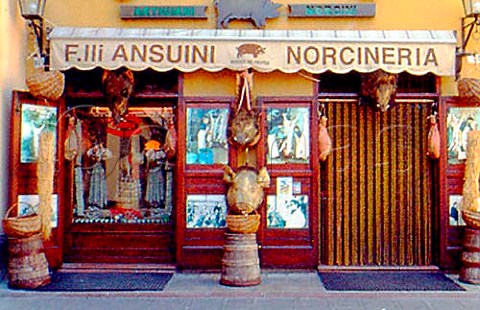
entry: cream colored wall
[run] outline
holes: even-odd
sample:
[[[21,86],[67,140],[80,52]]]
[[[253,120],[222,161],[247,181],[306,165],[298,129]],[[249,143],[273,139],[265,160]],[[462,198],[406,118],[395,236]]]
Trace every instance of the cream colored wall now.
[[[354,1],[350,0],[337,1],[325,0],[272,0],[276,3],[283,4],[279,18],[268,20],[266,28],[271,29],[403,29],[458,29],[460,25],[460,17],[463,12],[461,0],[400,0],[358,0]],[[173,2],[169,0],[85,0],[81,1],[75,0],[47,1],[46,15],[53,23],[59,26],[126,27],[194,28],[215,28],[215,12],[213,6],[213,0],[186,0]],[[189,20],[154,20],[124,21],[119,18],[119,5],[204,5],[208,7],[207,11],[208,19],[195,21]],[[317,18],[313,19],[303,18],[287,18],[286,4],[325,3],[376,3],[376,16],[372,18]],[[238,22],[231,22],[231,28],[251,28],[250,23]]]
[[[11,103],[11,97],[12,89],[25,89],[24,79],[25,63],[26,56],[24,46],[26,42],[24,26],[24,22],[18,13],[17,0],[5,0],[0,2],[0,33],[0,126],[0,167],[4,167],[0,171],[0,215],[2,219],[8,205],[8,173],[9,169],[5,169],[8,165],[10,123]],[[0,226],[0,234],[2,229]]]
[[[172,4],[172,0],[63,0],[61,1],[47,1],[45,16],[48,23],[52,26],[91,27],[133,27],[186,28],[215,28],[215,13],[212,0],[188,0],[178,1]],[[361,0],[353,1],[345,0],[340,3],[376,3],[376,16],[372,18],[287,18],[287,12],[284,5],[279,18],[268,20],[266,29],[380,29],[391,30],[398,29],[421,30],[425,29],[448,30],[460,30],[460,19],[463,12],[460,0],[439,1],[435,0]],[[0,166],[7,167],[8,162],[9,128],[11,93],[12,89],[25,90],[24,80],[27,54],[31,53],[31,44],[26,52],[27,41],[33,39],[27,37],[28,28],[19,14],[16,0],[2,0],[0,4],[0,57],[0,114],[2,118],[0,141]],[[119,16],[119,5],[207,5],[208,20],[122,20]],[[265,96],[278,96],[311,95],[313,91],[312,82],[298,74],[285,74],[277,72],[267,74],[255,73],[254,94]],[[231,96],[235,89],[235,74],[228,71],[217,73],[199,71],[185,74],[184,95]],[[0,215],[4,214],[8,198],[8,169],[3,169],[0,175]],[[442,94],[447,95],[456,95],[456,84],[452,77],[442,78]],[[320,1],[308,0],[274,0],[273,2],[284,4],[321,3],[333,3],[331,0]],[[464,75],[479,76],[480,69],[475,66],[465,66]],[[230,28],[252,28],[251,23],[232,21]],[[475,37],[469,47],[480,51],[479,37]]]

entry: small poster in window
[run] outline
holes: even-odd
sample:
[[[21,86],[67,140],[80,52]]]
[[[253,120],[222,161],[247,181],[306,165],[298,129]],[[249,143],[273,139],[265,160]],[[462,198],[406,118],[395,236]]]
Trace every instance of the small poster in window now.
[[[226,213],[227,207],[225,195],[188,195],[187,198],[187,219],[186,217],[187,228],[223,228],[226,224]]]
[[[299,229],[308,227],[308,195],[283,196],[280,199],[279,196],[271,195],[267,195],[267,228]]]
[[[461,206],[462,196],[460,195],[450,195],[449,198],[449,224],[452,226],[461,226],[466,225],[466,224],[463,219],[461,213]]]
[[[277,195],[280,196],[292,196],[293,194],[293,178],[291,177],[278,177],[277,180]]]

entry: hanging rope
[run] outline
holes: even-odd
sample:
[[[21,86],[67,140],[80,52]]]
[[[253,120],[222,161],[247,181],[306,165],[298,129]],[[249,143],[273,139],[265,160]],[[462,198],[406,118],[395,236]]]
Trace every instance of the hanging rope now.
[[[243,80],[242,90],[241,91],[239,102],[237,109],[237,114],[241,109],[242,105],[245,98],[246,96],[247,104],[247,111],[251,111],[251,105],[250,90],[249,81],[248,81],[250,73],[247,72],[249,71],[245,71],[240,74],[240,75]]]

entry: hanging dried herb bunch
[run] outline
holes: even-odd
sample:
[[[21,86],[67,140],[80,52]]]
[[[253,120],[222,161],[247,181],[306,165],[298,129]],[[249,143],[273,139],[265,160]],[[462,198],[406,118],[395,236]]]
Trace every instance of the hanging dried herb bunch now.
[[[52,224],[51,226],[52,208],[53,180],[54,176],[54,155],[55,151],[54,144],[54,133],[46,129],[45,129],[40,133],[39,142],[39,153],[37,165],[37,187],[39,198],[38,214],[40,214],[42,221],[42,233],[44,240],[48,240],[51,234]]]

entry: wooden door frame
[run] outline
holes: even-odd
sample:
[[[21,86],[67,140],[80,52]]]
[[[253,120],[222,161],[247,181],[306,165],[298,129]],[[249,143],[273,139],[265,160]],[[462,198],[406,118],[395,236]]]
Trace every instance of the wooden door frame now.
[[[221,258],[223,253],[224,235],[224,229],[210,228],[187,228],[186,221],[186,201],[188,193],[221,194],[226,194],[226,186],[223,181],[223,165],[219,164],[209,165],[186,165],[187,107],[194,107],[203,108],[228,107],[231,112],[235,100],[235,96],[187,96],[179,98],[177,110],[177,118],[179,125],[177,129],[178,138],[177,163],[177,181],[175,194],[176,200],[175,231],[176,257],[177,267],[181,269],[219,269],[221,265]],[[229,165],[236,167],[237,162],[236,153],[233,147],[229,146]],[[207,184],[202,184],[202,180],[212,180]]]
[[[64,189],[64,170],[61,164],[63,162],[64,146],[65,134],[63,129],[65,125],[64,115],[65,107],[63,97],[57,101],[50,101],[34,98],[30,93],[22,91],[13,91],[12,94],[10,145],[10,161],[9,178],[10,182],[9,201],[9,207],[18,201],[18,194],[33,194],[37,193],[36,163],[26,163],[22,164],[20,161],[21,143],[21,104],[28,104],[53,107],[57,108],[56,149],[54,181],[54,192],[57,196],[57,227],[52,230],[52,234],[50,239],[44,242],[45,250],[49,265],[53,269],[58,268],[63,264],[64,225],[64,207],[65,202]]]
[[[263,96],[257,98],[257,104],[261,112],[262,135],[257,147],[257,161],[260,168],[264,166],[269,166],[266,162],[266,125],[265,108],[267,104],[278,105],[293,105],[298,103],[309,108],[310,114],[310,167],[305,170],[299,169],[296,175],[299,178],[310,178],[309,211],[309,225],[308,229],[297,230],[293,229],[283,229],[276,232],[271,231],[267,232],[266,209],[266,202],[264,202],[264,206],[260,209],[262,217],[261,224],[258,234],[258,241],[260,245],[261,267],[275,268],[315,269],[318,265],[320,232],[319,229],[320,214],[319,209],[319,173],[320,165],[317,158],[318,150],[318,145],[317,141],[318,133],[318,128],[317,101],[315,96],[288,96],[283,97],[279,96]],[[275,175],[291,175],[291,170],[288,169],[288,165],[284,165]],[[284,238],[284,243],[274,244],[276,238]],[[270,186],[275,188],[275,183],[271,181]],[[289,235],[296,237],[288,241]],[[278,232],[282,233],[278,237]]]
[[[439,108],[439,125],[441,140],[441,156],[439,160],[439,173],[440,209],[438,222],[439,232],[439,264],[441,268],[453,272],[458,271],[461,265],[462,239],[464,227],[460,226],[451,226],[449,222],[449,195],[462,195],[463,187],[463,181],[465,170],[465,164],[461,163],[452,165],[448,164],[448,147],[447,124],[447,117],[449,108],[453,107],[466,108],[478,108],[478,104],[474,103],[469,103],[468,99],[457,96],[448,96],[446,97],[441,97]]]

